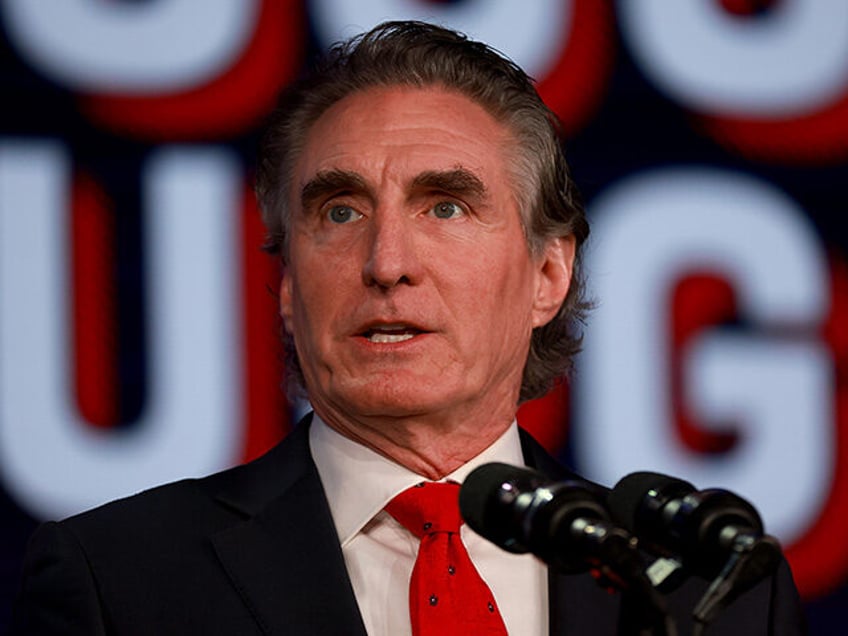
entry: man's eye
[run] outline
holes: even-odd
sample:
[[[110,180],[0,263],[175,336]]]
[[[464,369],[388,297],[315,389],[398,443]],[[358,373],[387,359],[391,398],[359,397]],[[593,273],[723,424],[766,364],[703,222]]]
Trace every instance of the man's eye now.
[[[449,219],[458,217],[464,215],[464,209],[457,203],[450,201],[441,201],[434,206],[431,211],[434,216],[441,219]]]
[[[330,208],[327,214],[330,221],[337,224],[344,224],[358,219],[362,217],[362,215],[351,207],[342,205],[338,205]]]

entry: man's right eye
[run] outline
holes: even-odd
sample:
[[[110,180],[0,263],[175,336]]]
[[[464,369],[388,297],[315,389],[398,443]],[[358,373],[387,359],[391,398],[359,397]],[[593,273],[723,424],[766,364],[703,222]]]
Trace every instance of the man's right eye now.
[[[328,212],[328,217],[331,222],[337,224],[343,224],[362,218],[362,215],[351,207],[342,205],[338,205],[330,208]]]

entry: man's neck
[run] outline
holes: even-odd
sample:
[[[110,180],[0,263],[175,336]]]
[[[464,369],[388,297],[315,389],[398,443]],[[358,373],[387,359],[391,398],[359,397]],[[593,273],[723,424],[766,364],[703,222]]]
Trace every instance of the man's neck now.
[[[452,472],[487,448],[504,433],[514,420],[513,412],[499,417],[488,416],[484,422],[477,418],[454,419],[448,422],[422,417],[388,418],[343,418],[316,409],[320,417],[332,428],[340,434],[367,447],[418,474],[432,480],[437,480]]]

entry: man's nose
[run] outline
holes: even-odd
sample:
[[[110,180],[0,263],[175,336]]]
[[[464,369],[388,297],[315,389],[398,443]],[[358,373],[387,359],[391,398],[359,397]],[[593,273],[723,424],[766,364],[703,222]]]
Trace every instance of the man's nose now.
[[[363,268],[363,282],[368,286],[376,286],[388,289],[401,284],[416,284],[420,278],[421,270],[416,238],[414,234],[415,219],[396,214],[378,214],[370,229],[367,259]]]

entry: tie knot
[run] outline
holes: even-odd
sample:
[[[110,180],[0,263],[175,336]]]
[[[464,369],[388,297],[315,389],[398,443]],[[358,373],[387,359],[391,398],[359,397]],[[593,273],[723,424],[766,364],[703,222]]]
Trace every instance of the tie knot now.
[[[434,483],[422,482],[404,491],[391,500],[385,508],[389,514],[416,536],[420,538],[432,533],[441,532],[457,533],[462,523],[458,505],[459,483]]]

